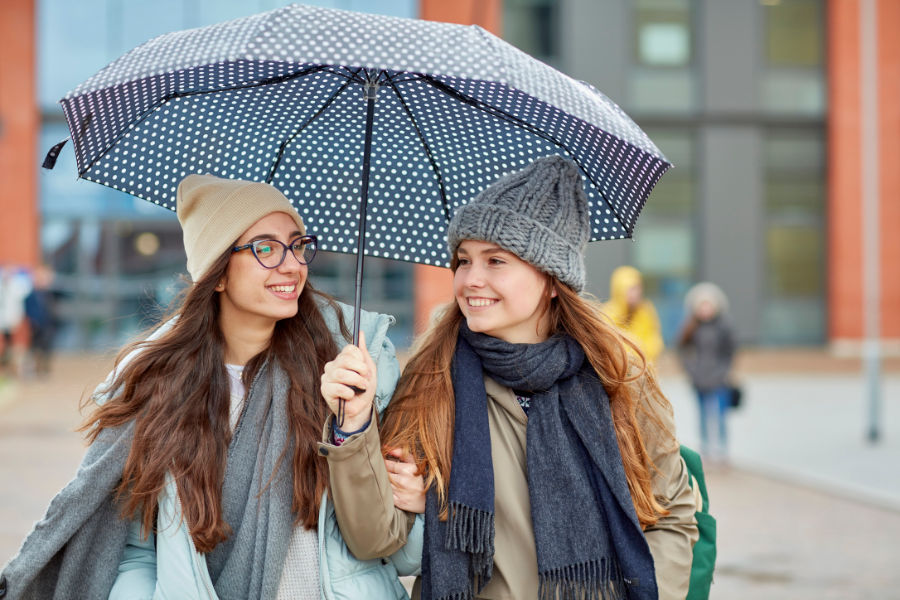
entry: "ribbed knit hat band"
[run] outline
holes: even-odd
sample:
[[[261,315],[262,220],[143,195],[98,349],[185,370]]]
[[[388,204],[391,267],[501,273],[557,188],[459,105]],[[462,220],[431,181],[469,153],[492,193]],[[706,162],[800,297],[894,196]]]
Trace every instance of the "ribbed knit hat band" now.
[[[295,221],[301,234],[305,234],[305,226],[301,218],[289,201],[281,192],[269,184],[239,180],[226,179],[208,175],[190,175],[184,178],[178,186],[176,202],[176,212],[182,227],[184,246],[187,257],[187,269],[194,283],[199,281],[218,258],[251,226],[266,215],[276,212],[286,213]]]
[[[585,286],[584,250],[590,235],[590,219],[587,200],[580,171],[575,163],[560,156],[553,155],[541,158],[520,170],[503,176],[484,190],[473,200],[456,211],[448,228],[448,244],[452,256],[460,243],[468,239],[493,242],[580,292]]]

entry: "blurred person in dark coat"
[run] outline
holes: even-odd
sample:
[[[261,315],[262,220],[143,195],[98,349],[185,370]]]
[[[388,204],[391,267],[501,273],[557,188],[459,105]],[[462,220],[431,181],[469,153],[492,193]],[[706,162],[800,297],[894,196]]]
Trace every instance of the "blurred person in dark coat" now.
[[[42,265],[35,269],[33,276],[33,288],[25,299],[24,304],[25,315],[28,321],[31,335],[29,348],[35,374],[41,376],[49,374],[53,345],[57,327],[56,304],[56,297],[52,286],[54,275],[53,271],[46,265]]]
[[[727,460],[727,434],[726,419],[730,404],[732,383],[731,374],[736,345],[733,328],[727,315],[728,303],[726,296],[719,287],[712,283],[704,282],[696,285],[690,289],[685,298],[686,317],[681,329],[678,342],[679,356],[696,392],[698,400],[701,443],[701,453],[712,462]]]

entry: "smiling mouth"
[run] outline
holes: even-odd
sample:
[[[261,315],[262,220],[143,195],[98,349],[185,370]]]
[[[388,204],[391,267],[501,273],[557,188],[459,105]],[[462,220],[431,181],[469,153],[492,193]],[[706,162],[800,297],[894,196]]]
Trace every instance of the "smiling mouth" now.
[[[494,304],[499,301],[495,299],[483,298],[467,298],[467,302],[468,306],[473,307],[484,307],[489,306]]]
[[[296,289],[296,283],[291,285],[277,285],[269,286],[268,289],[278,293],[293,293]]]

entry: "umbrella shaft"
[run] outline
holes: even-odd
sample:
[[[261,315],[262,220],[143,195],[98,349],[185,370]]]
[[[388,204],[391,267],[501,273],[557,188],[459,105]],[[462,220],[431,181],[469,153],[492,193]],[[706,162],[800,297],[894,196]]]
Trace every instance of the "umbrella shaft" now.
[[[360,210],[357,246],[357,261],[355,290],[353,341],[354,345],[359,345],[359,334],[364,253],[365,247],[365,237],[367,210],[370,163],[371,148],[376,96],[367,94],[366,99],[367,106],[365,132]]]

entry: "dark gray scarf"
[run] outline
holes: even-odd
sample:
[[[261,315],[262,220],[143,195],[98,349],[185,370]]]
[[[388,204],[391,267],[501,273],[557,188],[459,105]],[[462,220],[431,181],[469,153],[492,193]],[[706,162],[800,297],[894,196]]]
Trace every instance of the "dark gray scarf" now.
[[[611,598],[655,599],[658,595],[652,557],[635,513],[612,423],[608,396],[577,343],[567,336],[555,336],[540,344],[510,344],[496,338],[472,332],[462,323],[452,366],[455,401],[455,426],[449,494],[449,520],[440,522],[436,490],[430,488],[426,497],[425,548],[423,554],[423,598],[427,600],[459,600],[473,598],[491,578],[493,561],[494,513],[493,471],[483,371],[504,386],[533,395],[528,415],[526,451],[531,510],[537,554],[540,599]]]
[[[234,530],[232,535],[207,555],[208,568],[218,596],[223,599],[275,598],[293,526],[292,499],[292,450],[287,432],[286,401],[289,380],[281,368],[262,368],[251,387],[244,414],[231,442],[223,490],[224,517]],[[18,555],[7,564],[2,573],[8,580],[8,598],[48,599],[53,598],[106,598],[114,581],[127,534],[127,522],[120,519],[113,499],[133,438],[133,422],[120,428],[104,430],[90,447],[75,478],[54,498],[45,516],[26,539]],[[277,463],[278,469],[270,485],[265,486]]]
[[[291,509],[293,493],[293,445],[290,440],[286,407],[289,384],[288,376],[277,366],[262,368],[251,386],[246,405],[229,447],[222,498],[224,518],[233,528],[233,534],[213,549],[206,557],[211,579],[220,599],[276,598],[283,566],[293,529],[294,516]]]

